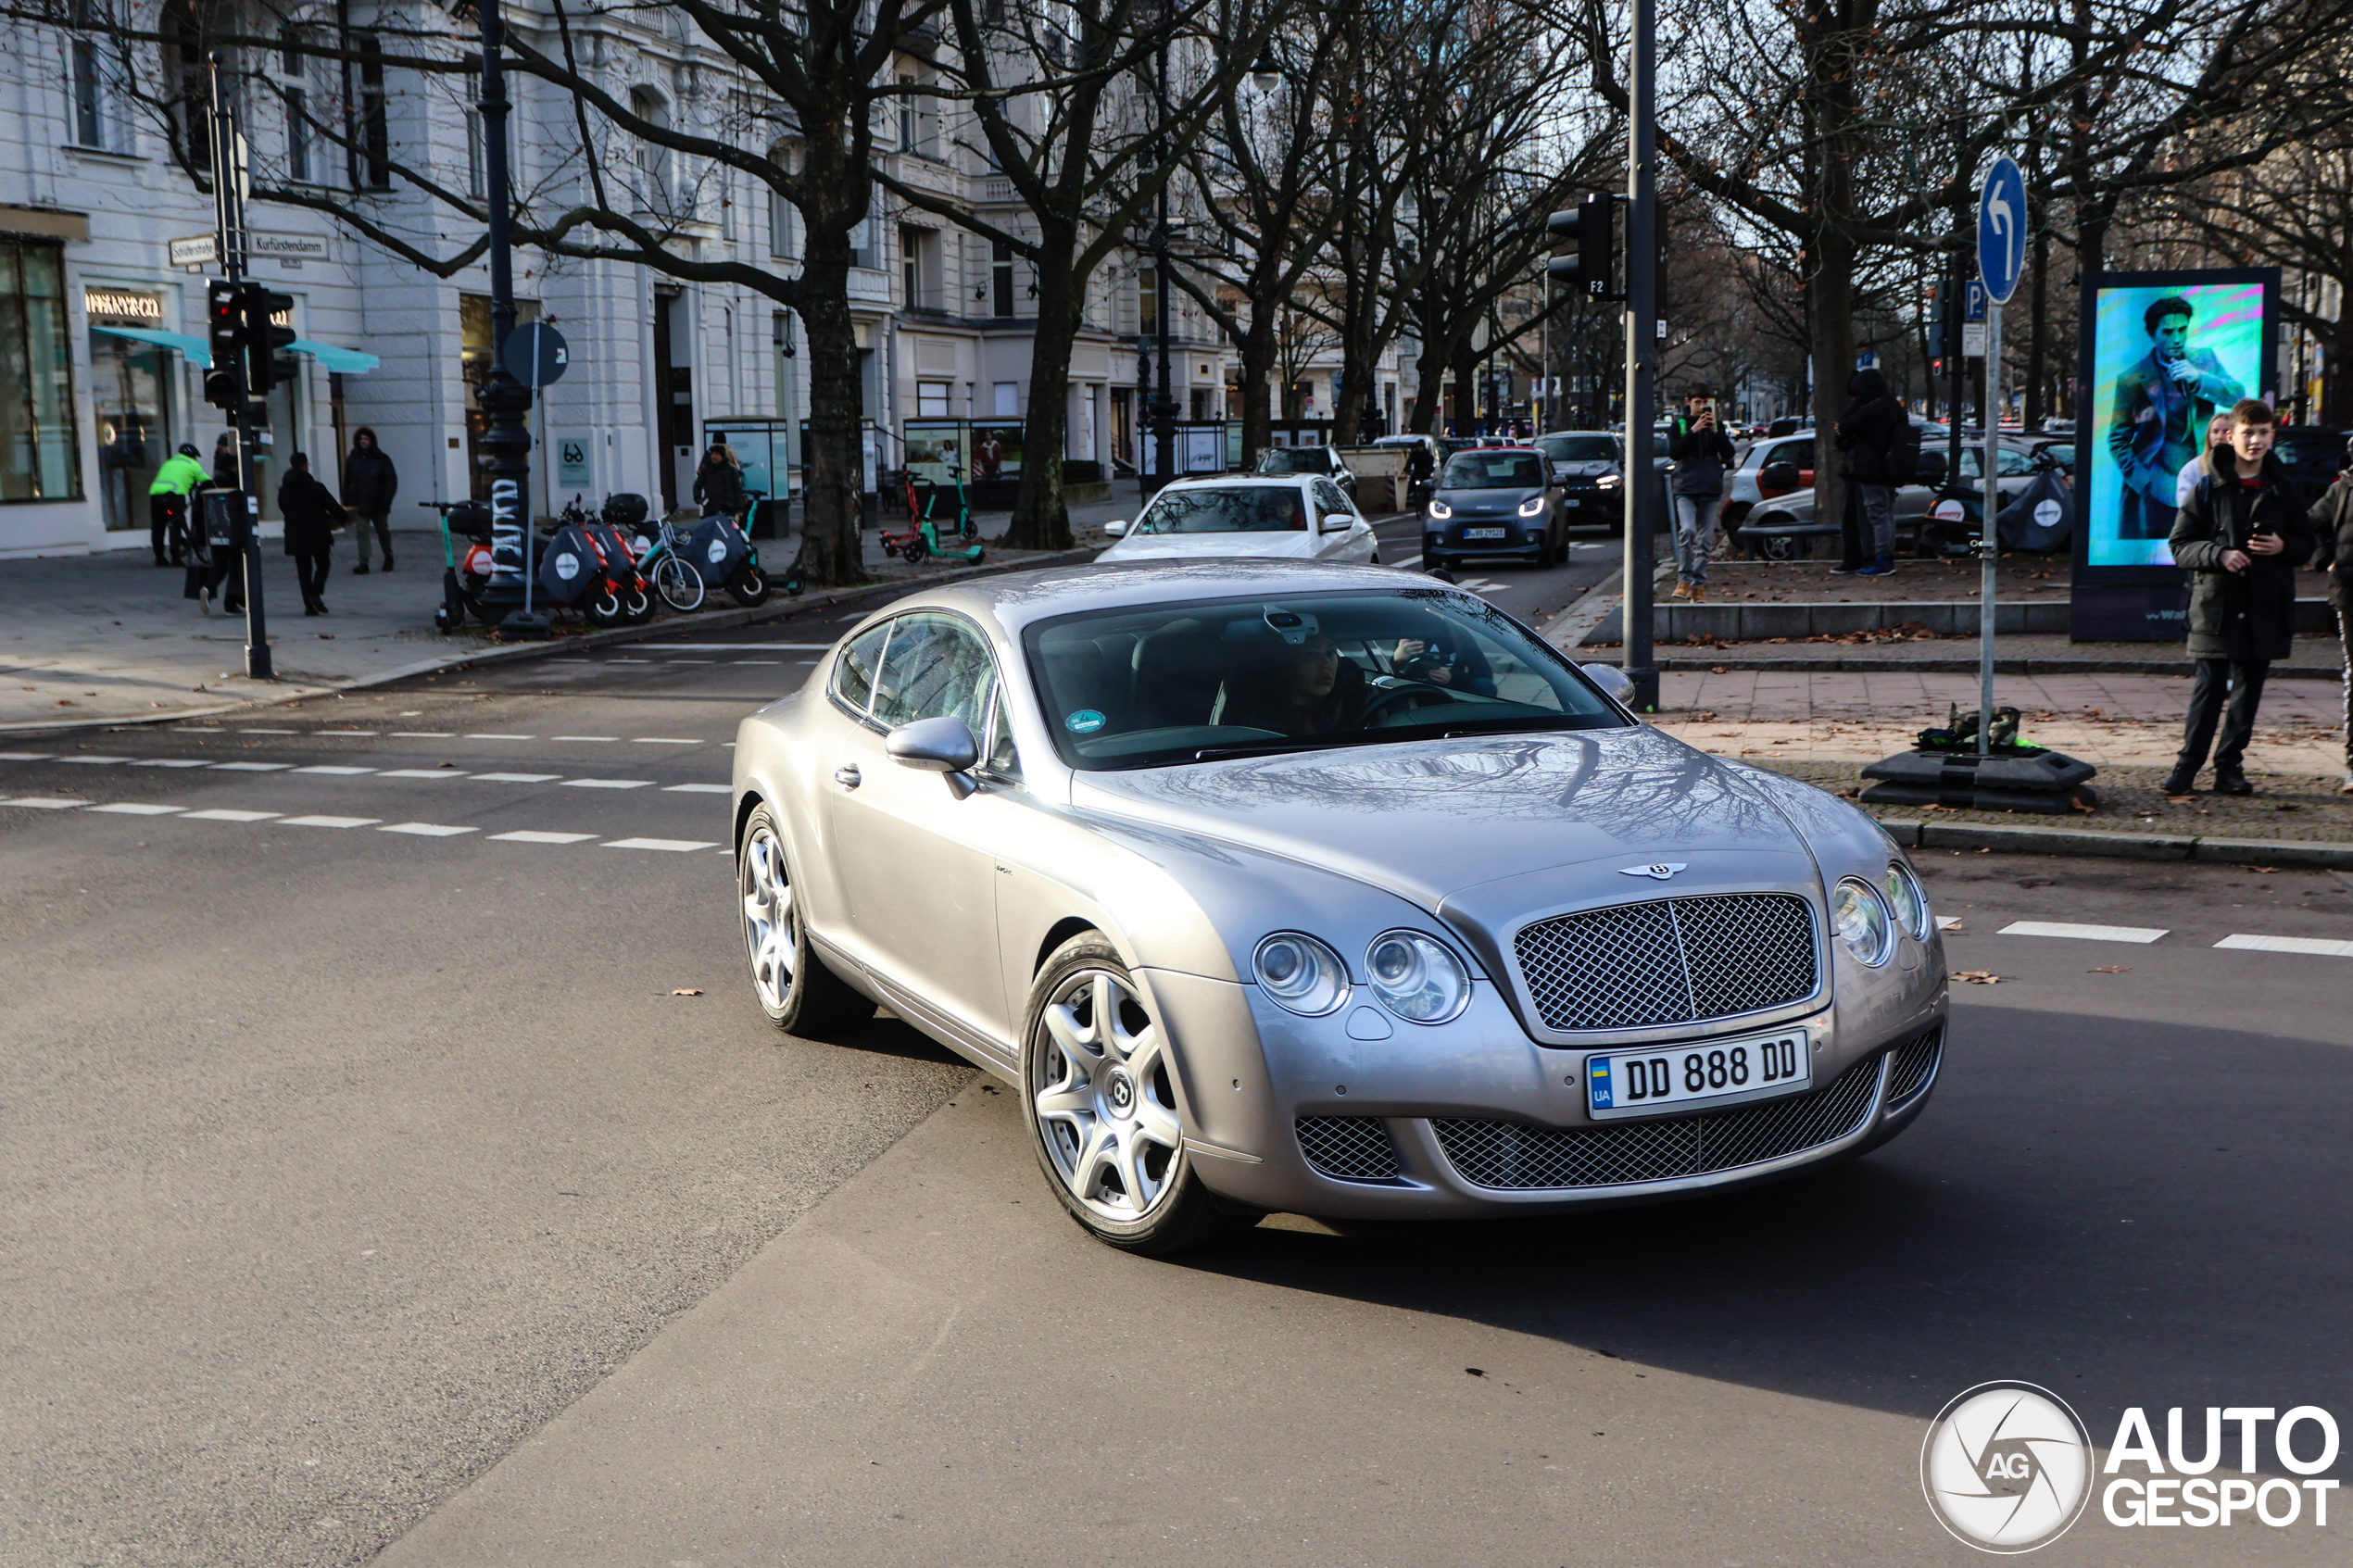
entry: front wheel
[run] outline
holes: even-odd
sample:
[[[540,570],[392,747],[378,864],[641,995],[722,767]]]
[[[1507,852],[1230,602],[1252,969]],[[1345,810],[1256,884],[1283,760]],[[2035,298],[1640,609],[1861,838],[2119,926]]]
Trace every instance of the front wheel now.
[[[736,858],[742,922],[755,996],[765,1016],[778,1028],[803,1036],[824,1036],[851,1029],[872,1018],[875,1004],[836,976],[812,948],[772,809],[761,804],[749,817]]]
[[[748,561],[739,565],[725,585],[730,595],[739,607],[753,608],[764,603],[771,596],[772,583],[767,574],[755,565]]]
[[[623,621],[628,624],[640,624],[653,618],[654,607],[651,597],[643,587],[633,584],[623,592],[621,600]]]
[[[655,566],[653,582],[656,593],[667,607],[676,613],[690,613],[699,608],[705,599],[706,588],[701,579],[686,561],[674,555],[666,555]]]
[[[1071,1216],[1098,1240],[1124,1250],[1157,1257],[1197,1247],[1256,1222],[1256,1211],[1229,1205],[1202,1184],[1184,1148],[1168,1036],[1145,1006],[1128,969],[1108,941],[1090,932],[1064,944],[1049,960],[1029,995],[1022,1064],[1024,1119],[1048,1183]]]
[[[623,621],[624,613],[621,596],[609,583],[598,588],[582,601],[581,607],[586,619],[592,625],[601,628],[615,626]]]

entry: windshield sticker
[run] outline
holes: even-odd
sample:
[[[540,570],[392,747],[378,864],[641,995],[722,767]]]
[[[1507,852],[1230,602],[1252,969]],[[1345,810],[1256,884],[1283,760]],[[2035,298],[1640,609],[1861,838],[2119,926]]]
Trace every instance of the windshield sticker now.
[[[1105,715],[1094,709],[1083,709],[1070,713],[1065,720],[1066,727],[1075,734],[1089,734],[1102,728],[1106,722]]]

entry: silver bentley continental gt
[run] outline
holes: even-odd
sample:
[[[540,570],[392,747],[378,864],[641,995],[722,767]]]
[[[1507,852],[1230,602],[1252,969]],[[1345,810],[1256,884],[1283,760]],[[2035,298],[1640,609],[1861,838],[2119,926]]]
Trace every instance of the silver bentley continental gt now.
[[[1686,1196],[1777,1177],[1874,1148],[1918,1116],[1936,1080],[1948,1007],[1942,942],[1914,869],[1869,817],[1815,787],[1708,756],[1640,721],[1610,695],[1617,671],[1580,669],[1476,595],[1376,567],[1227,560],[1052,570],[925,590],[867,617],[824,658],[805,686],[742,721],[733,778],[739,892],[753,989],[777,1026],[820,1037],[888,1010],[1013,1086],[1046,1182],[1076,1222],[1114,1247],[1166,1253],[1277,1210],[1337,1220],[1492,1215]]]

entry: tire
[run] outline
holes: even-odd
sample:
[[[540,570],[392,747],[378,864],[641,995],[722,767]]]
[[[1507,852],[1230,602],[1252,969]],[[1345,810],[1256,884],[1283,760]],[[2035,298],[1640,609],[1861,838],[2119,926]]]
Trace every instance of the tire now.
[[[597,627],[611,627],[623,621],[623,614],[621,597],[609,584],[584,597],[579,605],[588,621]]]
[[[686,561],[674,555],[666,555],[655,565],[653,580],[655,590],[663,604],[678,614],[691,613],[701,607],[707,591],[703,581]]]
[[[655,610],[653,598],[642,588],[633,585],[622,595],[623,619],[625,624],[638,624],[652,620]]]
[[[753,608],[764,603],[771,596],[773,586],[767,573],[748,561],[739,565],[725,585],[730,595],[740,608]]]
[[[1051,957],[1034,985],[1026,1009],[1020,1097],[1026,1127],[1048,1185],[1074,1220],[1100,1242],[1139,1255],[1164,1256],[1202,1246],[1256,1223],[1258,1211],[1228,1204],[1202,1183],[1183,1145],[1166,1037],[1159,1022],[1145,1010],[1126,966],[1101,934],[1086,933],[1066,943]]]
[[[748,960],[756,1001],[768,1020],[780,1030],[805,1037],[824,1038],[848,1032],[871,1020],[876,1004],[846,984],[827,967],[810,942],[772,809],[763,803],[747,820],[736,859]]]

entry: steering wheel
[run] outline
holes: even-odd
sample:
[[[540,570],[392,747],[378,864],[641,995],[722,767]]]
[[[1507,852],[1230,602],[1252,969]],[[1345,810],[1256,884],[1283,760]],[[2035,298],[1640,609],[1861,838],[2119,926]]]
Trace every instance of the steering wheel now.
[[[1359,714],[1357,727],[1363,729],[1374,728],[1391,709],[1409,710],[1421,707],[1454,703],[1459,699],[1445,688],[1433,684],[1417,682],[1384,691],[1372,698]]]

